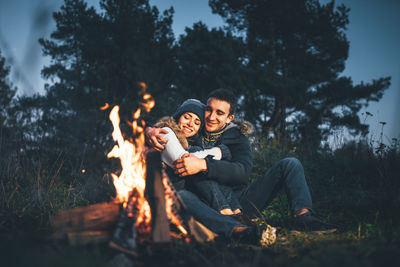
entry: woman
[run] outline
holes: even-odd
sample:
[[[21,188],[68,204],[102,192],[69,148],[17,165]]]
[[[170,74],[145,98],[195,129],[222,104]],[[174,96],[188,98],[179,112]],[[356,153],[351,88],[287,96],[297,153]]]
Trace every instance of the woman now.
[[[174,167],[173,163],[178,159],[189,152],[200,158],[211,157],[218,160],[223,159],[229,160],[231,156],[230,152],[227,146],[223,145],[204,150],[198,147],[189,147],[189,143],[192,143],[198,137],[198,133],[204,125],[204,115],[205,105],[196,99],[188,99],[178,108],[172,117],[164,117],[155,125],[169,132],[163,136],[167,141],[165,147],[161,155],[163,161],[169,167],[167,170],[168,175],[174,184],[183,179],[174,175],[172,169]],[[191,177],[192,190],[209,205],[224,215],[232,215],[241,213],[241,207],[237,198],[230,187],[218,184],[217,182],[210,180],[204,180],[201,176],[198,175]]]

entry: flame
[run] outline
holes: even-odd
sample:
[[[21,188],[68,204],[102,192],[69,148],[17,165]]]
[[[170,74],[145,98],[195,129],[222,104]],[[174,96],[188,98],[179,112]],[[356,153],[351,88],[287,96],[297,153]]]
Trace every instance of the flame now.
[[[151,95],[146,93],[146,94],[143,95],[143,100],[145,100],[145,102],[141,102],[140,105],[147,111],[145,112],[150,112],[151,109],[155,106],[155,102],[152,96]]]
[[[173,212],[174,201],[173,197],[174,193],[173,190],[168,181],[167,175],[163,171],[162,176],[162,180],[165,191],[166,212],[172,223],[176,225],[179,230],[180,230],[185,237],[188,233],[186,230],[183,226],[180,219],[175,215],[177,213]]]
[[[144,83],[138,83],[142,88],[139,94],[142,95],[143,100],[140,104],[140,106],[133,115],[133,121],[129,124],[132,128],[134,138],[134,143],[124,138],[120,129],[119,105],[114,106],[110,113],[109,117],[112,123],[114,129],[112,133],[113,140],[117,143],[107,155],[108,158],[119,158],[122,168],[122,170],[119,176],[113,173],[111,174],[115,188],[117,193],[115,199],[116,202],[123,203],[123,207],[128,208],[128,215],[136,217],[136,225],[138,230],[146,233],[150,233],[151,217],[151,211],[150,206],[145,197],[146,177],[145,143],[144,130],[145,123],[141,119],[139,127],[138,122],[143,108],[147,113],[154,107],[155,103],[153,98],[150,94],[144,93],[148,86]],[[170,196],[174,193],[169,183],[164,171],[162,179],[165,190],[165,194],[166,212],[172,223],[176,225],[178,229],[182,232],[184,236],[187,236],[187,232],[179,219],[173,212],[173,200]],[[101,108],[108,109],[108,104]]]
[[[109,108],[109,104],[107,103],[105,103],[105,105],[101,107],[100,106],[100,110],[105,110]]]
[[[139,90],[139,95],[140,95],[144,94],[147,89],[147,84],[143,82],[138,82],[138,84],[141,88],[140,92]]]
[[[125,209],[132,192],[135,188],[137,200],[135,204],[138,211],[137,224],[138,226],[143,223],[149,224],[151,220],[151,216],[150,207],[144,196],[146,171],[146,166],[145,159],[143,155],[145,147],[144,144],[144,135],[142,131],[138,139],[137,137],[134,144],[128,140],[125,140],[119,127],[120,119],[118,114],[119,110],[119,106],[115,106],[111,111],[109,116],[114,128],[112,135],[113,139],[117,143],[107,155],[108,158],[119,158],[122,168],[121,174],[118,176],[112,172],[113,182],[117,192],[115,200],[118,202],[123,203]],[[132,130],[137,131],[138,126]]]

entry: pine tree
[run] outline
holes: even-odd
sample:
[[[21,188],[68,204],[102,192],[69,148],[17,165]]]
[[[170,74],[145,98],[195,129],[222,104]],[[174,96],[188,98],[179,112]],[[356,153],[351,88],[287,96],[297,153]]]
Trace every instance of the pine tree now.
[[[14,88],[9,79],[10,68],[6,66],[6,61],[2,54],[0,50],[0,106],[2,107],[0,110],[0,127],[7,127],[8,120],[12,119],[11,116],[12,108],[14,103],[13,102],[16,92],[16,88]]]
[[[205,102],[209,92],[217,88],[228,88],[236,92],[241,87],[242,79],[242,71],[243,73],[241,58],[244,54],[243,43],[240,38],[236,38],[220,29],[213,29],[209,30],[205,24],[198,22],[193,25],[192,28],[186,28],[184,35],[181,35],[177,48],[177,58],[180,72],[177,78],[177,86],[182,100],[188,98],[197,98]]]
[[[151,7],[147,0],[136,1],[124,0],[101,0],[100,5],[102,12],[98,13],[93,7],[88,7],[84,0],[66,0],[60,10],[54,13],[56,28],[49,40],[41,39],[40,43],[43,48],[43,53],[51,58],[51,63],[42,70],[43,77],[53,82],[46,86],[46,94],[42,99],[41,106],[43,113],[40,121],[48,139],[49,153],[54,154],[63,153],[71,162],[70,170],[78,171],[83,165],[96,171],[96,166],[105,161],[105,155],[110,148],[111,138],[111,124],[108,118],[108,111],[100,111],[100,107],[107,103],[111,106],[121,105],[121,122],[131,120],[131,115],[138,106],[138,92],[141,88],[137,82],[144,82],[148,84],[149,90],[156,100],[165,97],[171,89],[171,81],[175,74],[173,47],[174,37],[171,29],[173,9],[167,10],[161,16],[155,7]],[[158,111],[152,113],[155,117],[167,104],[160,100],[156,106]]]
[[[0,120],[0,177],[4,177],[7,176],[7,172],[10,172],[9,167],[11,166],[10,159],[15,156],[18,151],[18,147],[19,143],[16,139],[15,110],[15,99],[16,89],[11,83],[9,79],[10,69],[6,64],[6,60],[2,55],[0,50]]]
[[[243,0],[235,1],[211,0],[210,4],[214,12],[220,14],[233,30],[245,36],[246,52],[246,68],[247,86],[242,89],[243,102],[241,106],[247,118],[257,123],[258,128],[265,132],[272,129],[280,135],[290,132],[297,138],[309,138],[316,144],[334,128],[345,126],[354,133],[366,132],[367,126],[362,124],[357,114],[361,107],[371,101],[378,101],[390,84],[390,78],[382,78],[367,84],[354,85],[350,78],[340,76],[348,56],[349,44],[345,32],[349,22],[348,15],[349,9],[343,5],[335,6],[333,1],[323,6],[316,0],[261,0],[257,1]]]

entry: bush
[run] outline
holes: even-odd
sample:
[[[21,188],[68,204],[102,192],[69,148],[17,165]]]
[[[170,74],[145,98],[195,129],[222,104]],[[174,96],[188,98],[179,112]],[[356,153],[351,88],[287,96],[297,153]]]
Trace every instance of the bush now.
[[[252,179],[256,179],[263,175],[269,167],[285,157],[296,157],[302,162],[313,199],[315,210],[329,221],[340,225],[344,230],[358,233],[360,227],[363,234],[370,237],[382,235],[389,237],[399,236],[400,230],[400,222],[398,212],[400,205],[400,180],[398,179],[400,171],[400,153],[396,139],[393,145],[375,148],[367,141],[351,142],[334,151],[328,148],[322,149],[318,151],[307,149],[307,147],[297,147],[292,144],[278,140],[270,140],[262,139],[254,143],[255,158]],[[284,226],[288,225],[288,203],[282,191],[277,196],[264,212],[270,222]]]

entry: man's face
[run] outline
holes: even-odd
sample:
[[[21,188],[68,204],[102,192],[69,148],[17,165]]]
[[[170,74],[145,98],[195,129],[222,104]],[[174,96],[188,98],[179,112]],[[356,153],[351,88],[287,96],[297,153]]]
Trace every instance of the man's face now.
[[[214,132],[219,130],[223,128],[226,124],[230,122],[234,119],[234,115],[229,115],[230,105],[227,101],[219,100],[214,98],[210,98],[207,102],[207,106],[205,112],[205,127],[206,131],[210,132]]]

